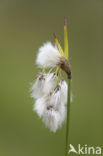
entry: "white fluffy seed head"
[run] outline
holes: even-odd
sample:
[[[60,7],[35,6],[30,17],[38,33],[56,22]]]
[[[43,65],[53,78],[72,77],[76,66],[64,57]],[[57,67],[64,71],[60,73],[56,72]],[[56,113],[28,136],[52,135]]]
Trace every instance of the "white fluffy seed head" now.
[[[59,108],[57,107],[61,105],[61,100],[59,99],[61,99],[60,95],[61,97],[60,91],[58,86],[51,95],[49,101],[49,105],[51,105],[55,107],[55,108]]]
[[[49,74],[40,74],[35,82],[32,86],[31,91],[32,92],[31,97],[35,99],[39,98],[45,95],[47,95],[55,88],[56,84],[56,74],[55,73],[51,73]]]
[[[51,131],[56,132],[56,130],[62,126],[62,124],[64,121],[66,117],[66,109],[65,105],[67,101],[67,84],[64,80],[60,80],[59,84],[52,94],[50,94],[50,96],[48,98],[48,103],[47,101],[46,105],[43,115],[43,122],[45,123],[46,127],[48,127]]]
[[[46,43],[39,49],[36,62],[39,66],[40,67],[46,66],[47,67],[55,67],[58,63],[60,60],[61,55],[60,54],[56,46],[54,46],[49,42]]]
[[[46,127],[48,127],[51,131],[56,132],[56,130],[60,128],[66,117],[66,109],[65,105],[66,99],[63,98],[66,98],[67,94],[66,91],[67,93],[67,85],[65,81],[64,80],[60,80],[59,84],[53,92],[54,93],[49,94],[48,96],[46,95],[36,100],[34,107],[34,112],[35,110],[39,117],[42,117],[44,124],[45,122]]]
[[[49,73],[51,74],[46,74],[45,78],[46,76],[45,80],[44,89],[43,87],[44,94],[49,94],[53,91],[55,87],[57,82],[56,79],[56,73]]]
[[[60,127],[61,127],[63,122],[65,121],[66,117],[66,106],[65,105],[61,105],[59,108],[59,111],[61,118],[59,122]]]
[[[43,116],[43,121],[47,128],[48,127],[52,132],[56,132],[56,131],[59,127],[59,123],[61,118],[60,113],[52,108],[50,109],[46,109]]]
[[[39,117],[42,117],[46,108],[46,97],[44,97],[46,96],[42,97],[36,100],[35,104],[34,105],[33,110],[37,113]]]
[[[48,103],[50,102],[47,100],[47,96],[44,96],[44,97],[37,99],[34,105],[34,106],[33,110],[37,113],[40,118],[42,117],[43,121],[47,128],[49,128],[52,132],[56,132],[57,129],[61,127],[62,124],[65,119],[66,109],[64,105],[60,106],[57,110],[56,107],[52,106],[51,107]]]
[[[55,89],[51,96],[50,97],[50,103],[49,101],[50,105],[52,105],[56,107],[58,110],[58,107],[62,106],[60,105],[65,105],[67,102],[67,97],[68,87],[66,81],[62,80],[60,80],[59,84]]]
[[[60,98],[61,96],[61,103],[62,101],[65,105],[67,102],[67,98],[68,90],[68,86],[65,80],[60,80],[60,83],[59,83],[61,95]]]
[[[55,131],[61,127],[64,120],[65,120],[66,114],[66,109],[64,105],[63,105],[58,108],[60,109],[57,109],[52,106],[46,107],[45,111],[44,109],[43,117],[43,121],[47,128],[48,127],[51,131],[55,132],[57,132]]]
[[[43,92],[44,85],[45,81],[45,76],[42,74],[40,74],[37,79],[33,84],[31,90],[32,94],[31,92],[31,97],[35,99],[42,97],[44,93]]]
[[[62,124],[66,117],[66,108],[65,104],[67,103],[67,97],[68,87],[66,81],[62,80],[59,81],[59,84],[57,84],[56,74],[55,73],[52,73],[48,74],[40,74],[35,82],[32,86],[31,91],[32,92],[31,96],[36,100],[34,105],[33,109],[43,121],[45,124],[51,131],[56,132],[57,129],[61,127]],[[60,62],[62,57],[59,51],[56,46],[54,46],[49,42],[47,42],[39,49],[36,62],[39,67],[43,68],[47,68],[56,67]]]

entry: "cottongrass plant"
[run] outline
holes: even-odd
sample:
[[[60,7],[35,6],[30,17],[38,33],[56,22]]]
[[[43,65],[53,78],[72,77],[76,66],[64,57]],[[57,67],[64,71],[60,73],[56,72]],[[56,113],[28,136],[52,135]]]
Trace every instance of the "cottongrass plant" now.
[[[32,93],[31,95],[35,102],[33,109],[42,120],[44,122],[45,126],[49,128],[52,132],[55,132],[61,127],[67,116],[66,131],[66,143],[65,156],[69,155],[68,154],[68,149],[69,143],[68,145],[69,129],[69,124],[70,118],[69,120],[70,112],[70,93],[71,69],[69,60],[68,43],[67,27],[66,20],[64,22],[64,52],[55,34],[54,38],[57,44],[53,45],[49,42],[45,43],[44,45],[39,48],[37,56],[36,63],[42,70],[42,72],[38,75],[37,79],[34,84],[33,84],[31,89]],[[67,82],[63,79],[64,71],[67,75]]]

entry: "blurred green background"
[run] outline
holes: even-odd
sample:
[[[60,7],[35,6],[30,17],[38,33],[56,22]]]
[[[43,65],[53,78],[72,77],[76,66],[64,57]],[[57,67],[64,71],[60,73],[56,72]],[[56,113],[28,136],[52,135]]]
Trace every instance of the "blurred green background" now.
[[[55,32],[63,45],[63,26],[64,16],[67,17],[68,23],[69,44],[70,48],[72,67],[72,81],[73,103],[71,104],[70,139],[70,143],[77,147],[78,144],[92,146],[103,146],[103,108],[102,103],[103,81],[103,64],[102,60],[103,56],[103,0],[70,0],[66,1],[60,0],[51,1],[45,0],[4,0],[0,0],[0,156],[64,156],[65,142],[65,122],[62,128],[55,133],[51,133],[43,124],[36,114],[32,109],[33,105],[33,101],[30,97],[30,83],[34,81],[38,72],[35,64],[35,60],[38,48],[46,41],[50,41],[54,42],[52,34]]]

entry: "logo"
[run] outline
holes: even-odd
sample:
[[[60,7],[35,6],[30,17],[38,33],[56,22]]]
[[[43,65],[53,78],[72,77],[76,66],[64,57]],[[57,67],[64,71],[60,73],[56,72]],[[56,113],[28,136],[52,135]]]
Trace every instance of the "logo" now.
[[[86,145],[82,146],[79,144],[78,145],[76,148],[71,144],[68,146],[70,147],[68,153],[68,154],[72,152],[76,154],[80,154],[81,155],[86,154],[91,155],[92,154],[101,155],[102,153],[102,148],[98,146],[96,147]]]

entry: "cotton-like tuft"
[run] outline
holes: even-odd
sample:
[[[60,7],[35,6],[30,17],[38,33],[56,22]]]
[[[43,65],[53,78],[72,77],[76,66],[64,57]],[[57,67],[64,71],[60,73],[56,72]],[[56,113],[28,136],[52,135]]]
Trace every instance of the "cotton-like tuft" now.
[[[56,132],[56,130],[60,128],[61,127],[64,120],[65,120],[66,114],[66,107],[63,105],[61,105],[57,110],[56,108],[52,106],[46,107],[45,111],[44,109],[43,118],[43,122],[45,123],[46,127],[48,127],[51,131]]]
[[[51,74],[46,74],[45,77],[45,82],[43,90],[44,94],[49,94],[53,91],[56,86],[57,82],[56,77],[56,73],[49,73]]]
[[[65,105],[61,105],[59,108],[59,111],[61,118],[59,122],[59,127],[61,127],[63,122],[65,121],[66,117],[66,106]]]
[[[60,81],[57,87],[49,94],[42,97],[36,100],[35,104],[34,105],[34,112],[35,110],[39,117],[42,117],[44,124],[45,122],[46,127],[48,127],[51,131],[56,132],[56,130],[60,128],[62,125],[62,124],[66,117],[66,109],[65,105],[66,99],[63,98],[67,98],[67,85],[65,81],[64,80],[60,80]],[[51,81],[51,78],[50,79]]]
[[[45,123],[46,127],[50,129],[52,132],[56,132],[56,131],[59,127],[60,123],[59,125],[61,118],[60,113],[52,108],[48,109],[47,108],[44,112],[43,117],[43,122]]]
[[[39,49],[36,62],[39,66],[40,68],[41,66],[41,68],[45,66],[48,67],[55,67],[58,63],[60,60],[61,55],[60,54],[56,46],[54,46],[49,42],[46,43]]]
[[[67,97],[68,87],[66,81],[62,80],[61,79],[58,85],[55,89],[50,98],[50,105],[53,105],[58,108],[59,107],[62,105],[65,105],[67,102]]]
[[[35,99],[39,98],[45,95],[47,95],[55,88],[56,84],[56,74],[55,73],[52,73],[48,74],[40,74],[37,79],[32,86],[31,90],[32,94],[31,92],[31,97]]]
[[[64,22],[64,49],[62,49],[62,47],[59,42],[55,34],[54,36],[54,40],[55,38],[56,45],[54,45],[50,42],[47,42],[44,44],[39,48],[36,60],[36,66],[37,64],[40,69],[41,67],[41,72],[38,76],[36,80],[32,85],[31,92],[31,96],[34,100],[34,104],[33,109],[42,120],[46,127],[48,127],[52,132],[56,132],[62,125],[66,118],[67,110],[66,103],[67,105],[67,97],[71,94],[68,94],[68,86],[65,80],[60,78],[64,75],[60,72],[62,71],[66,73],[68,77],[68,79],[71,79],[72,78],[71,71],[71,67],[69,62],[68,45],[67,28],[66,19]],[[70,102],[71,98],[69,101]]]
[[[62,101],[65,105],[67,102],[67,98],[68,94],[67,96],[68,90],[68,86],[65,80],[60,80],[60,81],[59,85],[61,89],[60,90],[61,94],[60,98],[61,96],[61,103]]]
[[[44,112],[46,108],[46,97],[44,97],[46,96],[42,97],[36,100],[35,104],[34,105],[33,110],[37,113],[39,117],[42,117]]]
[[[44,94],[43,90],[45,81],[45,75],[44,74],[40,74],[37,79],[33,84],[31,90],[31,97],[35,99],[42,97]]]

